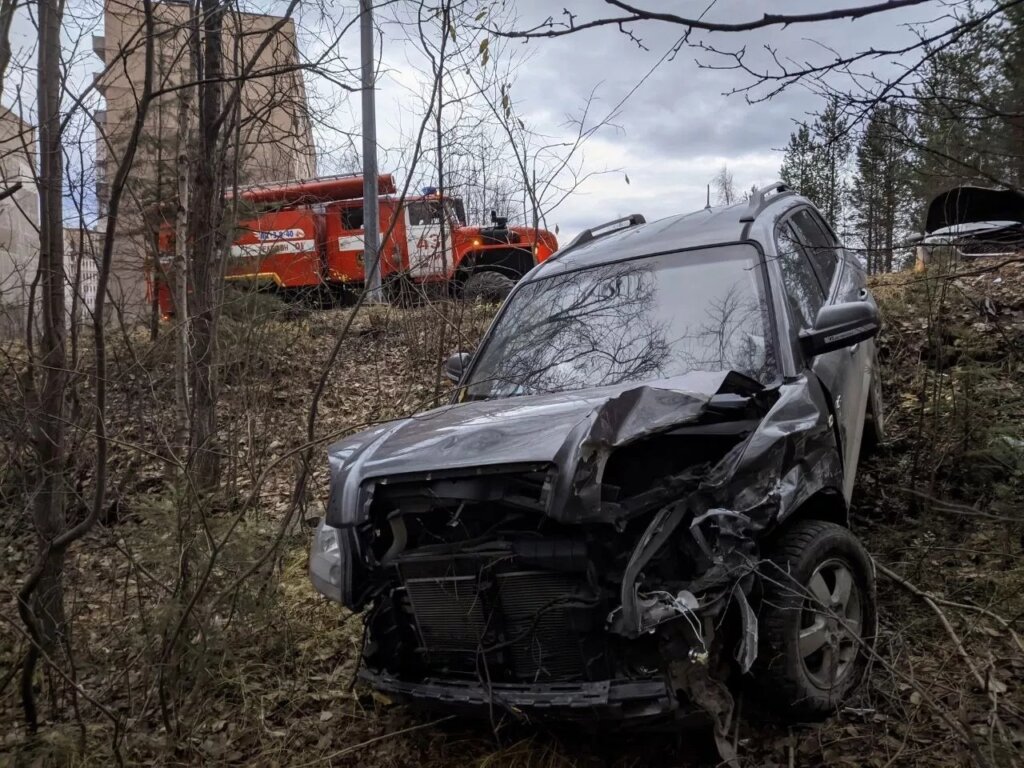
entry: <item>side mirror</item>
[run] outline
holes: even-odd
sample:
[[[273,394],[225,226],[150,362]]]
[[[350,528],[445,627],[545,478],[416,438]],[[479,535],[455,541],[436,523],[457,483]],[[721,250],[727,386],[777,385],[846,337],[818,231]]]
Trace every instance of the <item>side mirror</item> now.
[[[443,368],[444,375],[454,384],[458,384],[471,358],[470,353],[464,352],[457,352],[449,357],[445,362]]]
[[[880,319],[877,307],[871,301],[856,301],[824,306],[818,313],[813,329],[800,333],[800,344],[805,357],[809,359],[828,352],[844,348],[874,337],[880,331]]]

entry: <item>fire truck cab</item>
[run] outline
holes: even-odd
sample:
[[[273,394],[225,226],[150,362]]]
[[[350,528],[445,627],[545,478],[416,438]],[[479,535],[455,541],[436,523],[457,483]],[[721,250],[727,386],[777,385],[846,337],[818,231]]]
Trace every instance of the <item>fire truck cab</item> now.
[[[242,189],[239,193],[238,221],[227,258],[225,278],[289,296],[336,295],[361,286],[364,280],[363,176],[349,175]],[[392,176],[388,174],[379,176],[380,263],[382,280],[387,288],[412,283],[441,283],[455,295],[501,300],[519,278],[558,249],[556,238],[547,230],[510,226],[492,213],[491,226],[467,226],[462,199],[437,195],[436,190],[426,189],[420,196],[399,198]],[[157,225],[160,256],[150,276],[150,291],[155,291],[164,315],[174,314],[169,269],[175,249],[174,222],[163,215]]]

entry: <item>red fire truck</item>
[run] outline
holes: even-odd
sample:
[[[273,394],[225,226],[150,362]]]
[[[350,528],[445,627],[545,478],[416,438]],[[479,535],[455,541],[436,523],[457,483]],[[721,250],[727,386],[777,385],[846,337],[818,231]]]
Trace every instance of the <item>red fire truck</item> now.
[[[244,281],[287,295],[313,294],[328,289],[328,293],[361,285],[364,279],[363,250],[363,177],[357,174],[246,188],[238,193],[248,212],[237,226],[226,269],[227,280]],[[453,196],[442,198],[432,190],[400,202],[392,175],[379,176],[381,276],[385,285],[396,285],[404,280],[445,283],[466,297],[502,298],[522,275],[557,249],[557,241],[550,232],[529,227],[512,227],[492,213],[492,226],[467,226],[462,200]],[[171,264],[175,246],[173,222],[163,218],[158,227],[158,241],[163,268]],[[165,273],[150,281],[165,316],[174,311]]]

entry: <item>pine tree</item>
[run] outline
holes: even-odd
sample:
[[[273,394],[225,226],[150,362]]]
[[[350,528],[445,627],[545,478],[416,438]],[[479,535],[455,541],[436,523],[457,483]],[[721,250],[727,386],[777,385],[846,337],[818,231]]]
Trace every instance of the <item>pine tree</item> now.
[[[841,112],[836,99],[831,99],[826,108],[815,120],[812,129],[817,145],[817,158],[814,166],[818,175],[819,196],[815,201],[826,219],[834,228],[839,229],[843,219],[843,204],[846,197],[848,160],[851,147],[848,124]]]
[[[818,149],[807,124],[801,122],[796,131],[792,133],[784,153],[780,174],[782,181],[802,195],[815,202],[821,196],[818,184],[818,176],[815,171],[815,167]]]
[[[810,127],[802,122],[791,136],[786,148],[780,173],[782,180],[817,205],[831,226],[837,229],[843,218],[843,202],[845,198],[847,168],[850,145],[847,122],[841,113],[837,101],[832,99]]]
[[[1017,5],[1004,10],[1002,19],[1003,33],[997,36],[997,52],[999,59],[1000,91],[998,101],[999,110],[1004,117],[1001,133],[1002,151],[1006,159],[1007,177],[1003,182],[1020,190],[1024,188],[1024,5]]]
[[[907,203],[912,197],[909,151],[906,142],[908,123],[905,111],[894,105],[879,105],[872,113],[858,143],[856,154],[855,169],[850,192],[851,214],[853,233],[863,247],[868,271],[872,273],[893,270],[894,265],[894,246],[908,234],[912,224]]]
[[[931,53],[923,70],[921,82],[915,87],[914,100],[917,105],[916,144],[913,160],[915,195],[922,208],[937,194],[964,184],[992,186],[996,180],[1005,176],[1006,164],[1000,149],[1003,143],[1001,121],[993,109],[997,101],[1000,82],[998,67],[998,33],[993,25],[982,25],[953,43]]]

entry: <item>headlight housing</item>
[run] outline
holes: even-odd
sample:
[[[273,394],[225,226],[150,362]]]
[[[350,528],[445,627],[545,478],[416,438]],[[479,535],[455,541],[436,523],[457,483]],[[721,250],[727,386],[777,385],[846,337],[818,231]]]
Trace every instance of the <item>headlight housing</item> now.
[[[327,524],[322,520],[317,527],[310,553],[310,577],[315,589],[326,597],[337,602],[342,603],[342,553],[338,529]]]

